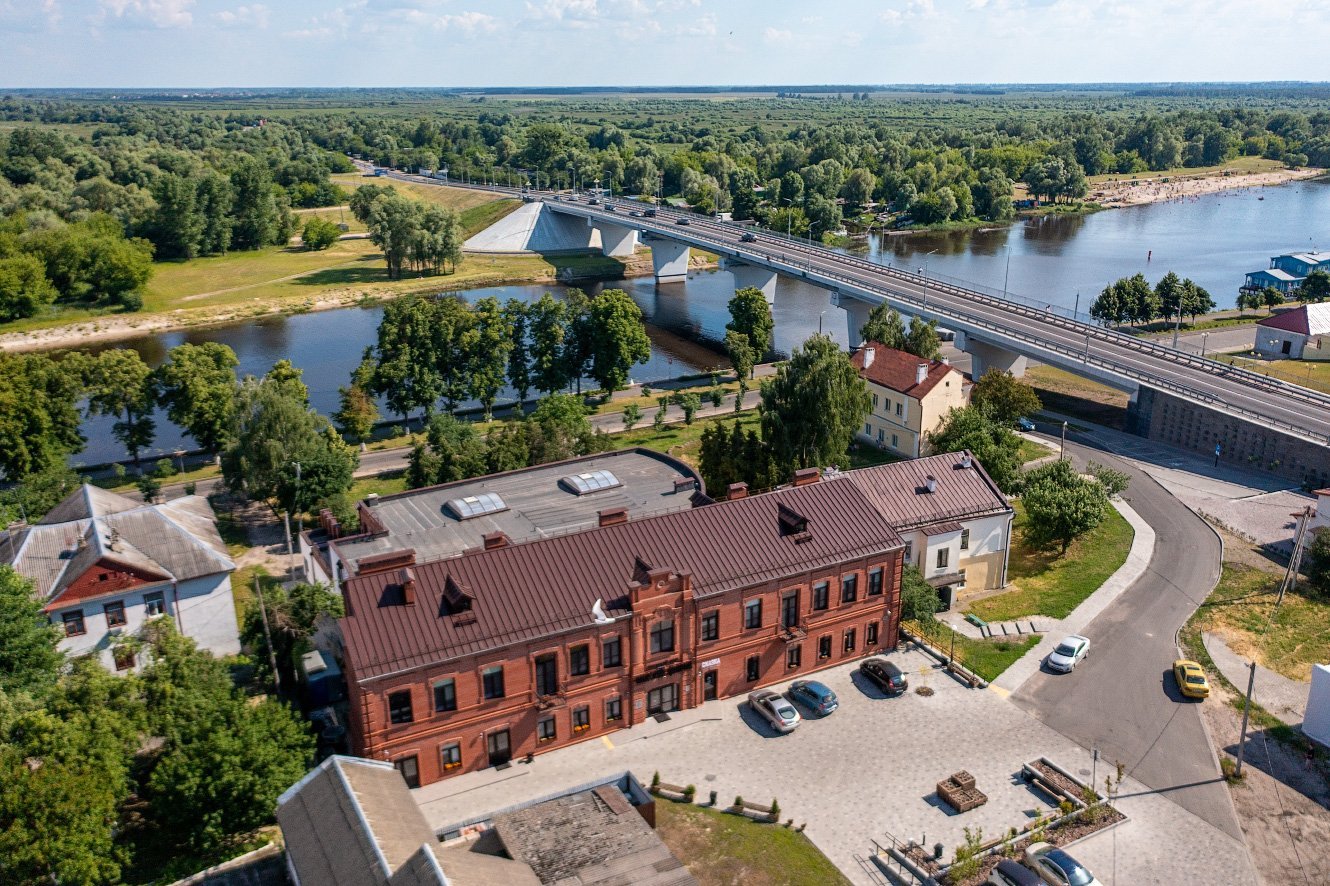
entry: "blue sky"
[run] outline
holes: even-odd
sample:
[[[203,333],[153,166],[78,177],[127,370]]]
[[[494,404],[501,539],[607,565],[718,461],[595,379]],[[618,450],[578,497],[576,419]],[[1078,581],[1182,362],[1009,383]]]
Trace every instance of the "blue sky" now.
[[[1186,80],[1323,80],[1330,76],[1330,0],[826,0],[318,0],[0,0],[0,86],[397,86],[838,83],[1063,82]]]

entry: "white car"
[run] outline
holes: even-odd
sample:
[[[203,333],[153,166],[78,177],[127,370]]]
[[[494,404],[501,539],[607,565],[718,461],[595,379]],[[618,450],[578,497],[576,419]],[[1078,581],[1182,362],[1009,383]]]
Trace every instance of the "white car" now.
[[[750,694],[748,700],[751,708],[769,722],[773,728],[782,733],[790,733],[801,723],[801,717],[794,705],[781,694],[772,690],[760,690]]]
[[[1038,842],[1027,847],[1024,853],[1024,864],[1038,874],[1041,880],[1050,886],[1104,886],[1085,867],[1064,851],[1045,842]]]
[[[1051,670],[1064,673],[1070,673],[1079,662],[1088,655],[1090,640],[1084,636],[1076,635],[1069,635],[1059,642],[1056,648],[1047,656],[1046,663]]]

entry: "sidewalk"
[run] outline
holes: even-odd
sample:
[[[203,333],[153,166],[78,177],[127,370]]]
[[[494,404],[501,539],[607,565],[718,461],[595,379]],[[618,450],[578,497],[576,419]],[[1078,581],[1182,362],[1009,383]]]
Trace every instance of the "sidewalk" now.
[[[1296,681],[1257,664],[1255,684],[1252,695],[1253,700],[1286,724],[1296,727],[1303,722],[1310,684]],[[1231,650],[1222,638],[1214,633],[1203,633],[1203,641],[1207,652],[1222,675],[1240,692],[1245,693],[1250,674],[1250,664]]]

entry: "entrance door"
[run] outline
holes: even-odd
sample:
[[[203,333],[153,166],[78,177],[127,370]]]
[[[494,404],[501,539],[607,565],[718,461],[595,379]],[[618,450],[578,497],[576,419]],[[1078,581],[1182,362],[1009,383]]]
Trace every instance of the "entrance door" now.
[[[678,684],[673,683],[656,689],[650,690],[647,697],[647,713],[652,714],[673,711],[678,709]]]
[[[704,673],[704,701],[715,700],[718,696],[718,671],[714,669]]]
[[[402,775],[408,787],[414,789],[420,786],[418,771],[418,759],[415,755],[396,760],[394,765]]]
[[[1291,354],[1291,345],[1293,343],[1289,340],[1283,340],[1282,346],[1281,353],[1285,355]]]
[[[506,729],[489,734],[487,742],[489,765],[496,766],[508,762],[511,758],[510,733]]]

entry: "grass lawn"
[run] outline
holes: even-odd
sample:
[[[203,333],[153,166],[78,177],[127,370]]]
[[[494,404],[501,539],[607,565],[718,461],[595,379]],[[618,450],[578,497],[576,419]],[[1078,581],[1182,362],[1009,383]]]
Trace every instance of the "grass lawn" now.
[[[1256,360],[1233,355],[1214,355],[1215,359],[1246,369],[1321,392],[1330,393],[1330,361],[1278,360]]]
[[[801,833],[774,823],[761,823],[701,806],[658,799],[656,803],[657,831],[674,855],[683,861],[701,886],[839,886],[850,883],[821,852]]]
[[[1074,542],[1064,556],[1053,550],[1034,550],[1023,542],[1023,529],[1026,518],[1022,505],[1018,500],[1013,506],[1016,512],[1009,563],[1009,577],[1014,589],[1001,594],[975,601],[967,609],[987,622],[1005,621],[1036,614],[1062,619],[1095,590],[1125,562],[1134,536],[1131,526],[1115,509],[1110,508],[1106,519],[1096,529]]]
[[[1057,451],[1045,445],[1025,438],[1021,438],[1020,451],[1020,456],[1022,464],[1027,464],[1030,462],[1055,454]]]
[[[1122,392],[1050,366],[1029,367],[1024,378],[1035,390],[1046,410],[1078,417],[1121,430],[1129,397]]]
[[[1214,176],[1229,172],[1236,174],[1249,174],[1285,170],[1285,164],[1280,161],[1252,156],[1241,156],[1220,165],[1205,167],[1180,167],[1166,170],[1135,173],[1111,173],[1087,177],[1091,186],[1108,182],[1151,181],[1167,178],[1197,178]]]
[[[1219,633],[1234,652],[1293,679],[1308,680],[1312,664],[1330,661],[1330,599],[1310,593],[1303,582],[1297,591],[1288,593],[1271,624],[1282,573],[1242,564],[1226,563],[1218,586],[1197,612],[1192,621],[1197,633]]]
[[[923,634],[939,649],[949,653],[954,649],[955,659],[988,682],[994,680],[1040,640],[1038,636],[1030,635],[1017,640],[984,640],[971,638],[955,631],[942,622],[938,621],[926,628],[920,622],[909,622],[907,626],[911,631]]]
[[[407,489],[405,471],[399,470],[384,473],[376,476],[359,478],[354,481],[348,492],[354,501],[363,500],[367,495],[374,494],[385,496],[402,492]]]

